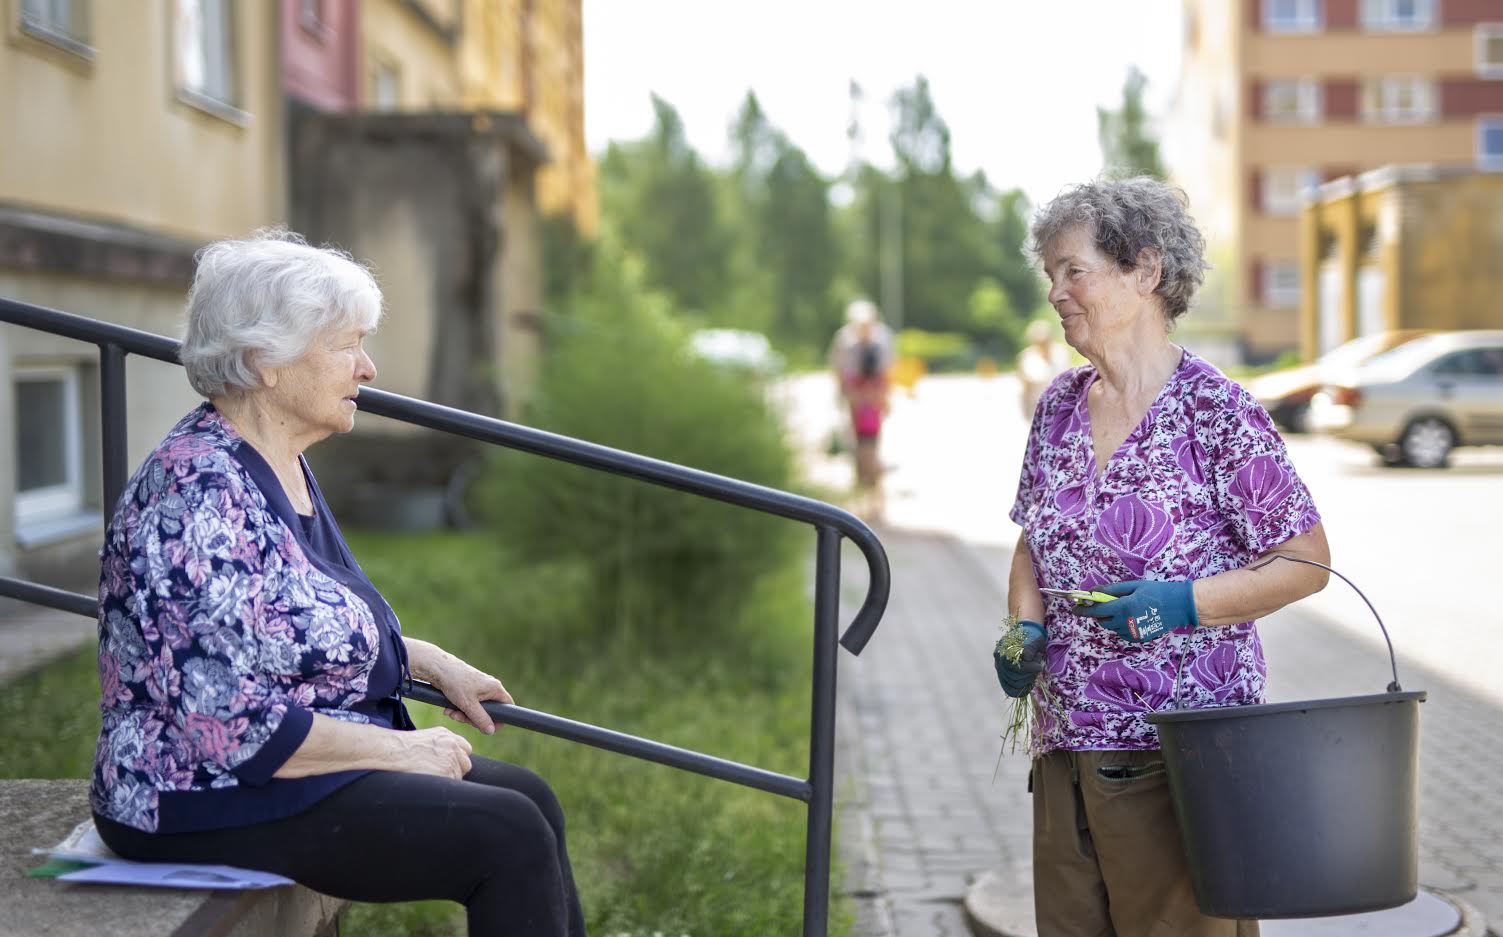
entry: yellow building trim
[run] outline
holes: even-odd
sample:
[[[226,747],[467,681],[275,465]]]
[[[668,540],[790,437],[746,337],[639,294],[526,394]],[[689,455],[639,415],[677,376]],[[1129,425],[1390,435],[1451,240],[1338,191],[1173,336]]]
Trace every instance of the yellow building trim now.
[[[1474,32],[1471,28],[1452,28],[1421,33],[1389,34],[1361,32],[1326,33],[1303,35],[1248,33],[1245,45],[1245,74],[1257,77],[1320,77],[1346,79],[1396,74],[1413,74],[1473,76],[1475,55]]]
[[[1463,119],[1411,125],[1373,125],[1354,121],[1328,122],[1317,127],[1283,126],[1249,122],[1244,129],[1243,159],[1247,166],[1256,167],[1272,164],[1322,166],[1332,163],[1360,161],[1364,168],[1391,163],[1475,163],[1477,134],[1475,120]]]

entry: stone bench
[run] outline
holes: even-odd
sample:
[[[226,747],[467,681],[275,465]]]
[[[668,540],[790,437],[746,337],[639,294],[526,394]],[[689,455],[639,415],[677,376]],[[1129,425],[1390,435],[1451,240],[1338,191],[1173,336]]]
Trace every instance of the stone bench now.
[[[338,933],[338,917],[349,904],[300,886],[245,891],[217,891],[87,885],[24,877],[25,871],[42,863],[46,857],[32,855],[30,849],[56,844],[89,815],[86,780],[6,780],[0,782],[0,834],[3,868],[0,879],[0,937],[47,935],[55,937],[93,937],[104,934],[121,937],[332,937]]]

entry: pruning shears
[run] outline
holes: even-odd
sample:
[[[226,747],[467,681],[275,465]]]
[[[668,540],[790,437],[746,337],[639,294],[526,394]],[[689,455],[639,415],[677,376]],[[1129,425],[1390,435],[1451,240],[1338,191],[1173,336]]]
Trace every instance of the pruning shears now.
[[[1074,604],[1084,606],[1091,606],[1116,600],[1120,597],[1096,591],[1073,589],[1040,588],[1042,594],[1063,598]]]

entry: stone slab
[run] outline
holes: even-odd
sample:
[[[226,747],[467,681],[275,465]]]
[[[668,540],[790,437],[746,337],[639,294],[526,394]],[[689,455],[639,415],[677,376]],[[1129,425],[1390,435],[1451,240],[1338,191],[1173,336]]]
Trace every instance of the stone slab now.
[[[192,890],[74,884],[24,877],[25,871],[43,863],[30,849],[54,845],[89,815],[86,780],[0,780],[0,909],[0,937],[143,937],[215,935],[226,937],[285,937],[333,933],[338,915],[348,904],[299,886],[243,892]]]

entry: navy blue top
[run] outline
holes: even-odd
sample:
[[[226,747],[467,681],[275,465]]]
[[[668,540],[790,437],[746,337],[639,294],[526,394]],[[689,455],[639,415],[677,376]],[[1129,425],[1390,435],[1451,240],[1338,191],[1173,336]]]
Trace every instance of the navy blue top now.
[[[368,605],[381,632],[381,646],[369,678],[366,698],[348,709],[366,715],[372,724],[395,729],[415,729],[399,695],[408,664],[396,614],[359,567],[342,535],[308,465],[299,457],[314,508],[311,517],[296,513],[273,470],[254,448],[242,440],[233,453],[265,496],[269,506],[289,528],[314,566],[346,587]],[[294,815],[369,772],[363,769],[294,778],[270,777],[263,782],[205,791],[171,791],[160,794],[158,833],[188,832],[244,826]],[[289,710],[288,717],[251,761],[279,766],[301,745],[311,727],[311,713]]]

